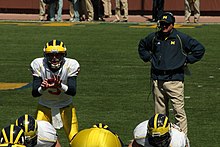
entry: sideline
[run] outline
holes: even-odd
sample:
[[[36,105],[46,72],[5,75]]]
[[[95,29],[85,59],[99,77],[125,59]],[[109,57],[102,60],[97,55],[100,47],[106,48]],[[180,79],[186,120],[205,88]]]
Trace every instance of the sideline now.
[[[39,19],[39,15],[37,14],[27,14],[5,13],[0,13],[0,21],[27,21],[32,22],[30,21],[40,22]],[[149,19],[153,16],[149,15],[142,15],[144,16],[138,15],[129,15],[128,18],[128,22],[126,23],[136,22],[136,23],[140,22],[148,24],[149,22],[150,24]],[[200,16],[199,24],[220,24],[220,16]],[[184,23],[184,16],[175,15],[174,13],[176,19],[176,23]],[[62,17],[64,21],[65,22],[69,22],[69,15],[67,14],[63,14]],[[105,21],[103,22],[109,22],[113,23],[112,21],[117,17],[113,16],[110,18],[105,18]],[[193,16],[191,16],[190,21],[193,22]],[[96,22],[101,22],[99,21],[93,21]],[[191,24],[195,24],[193,23],[188,23]],[[47,22],[49,21],[45,21],[43,22]],[[116,23],[118,22],[113,22]]]
[[[15,21],[5,22],[1,22],[0,20],[0,25],[9,25],[26,26],[32,26],[49,27],[73,27],[71,26],[78,27],[86,27],[88,25],[95,25],[106,24],[110,24],[107,22],[79,22],[75,23],[67,22],[31,22],[27,21],[19,22],[21,21],[13,22]],[[132,28],[150,28],[155,29],[157,26],[157,24],[153,23],[138,23],[130,22],[124,23],[124,22],[122,23],[116,23],[119,24],[123,24],[130,25],[127,27]],[[175,26],[175,28],[198,28],[203,26],[205,24],[193,24],[195,23],[190,24],[186,24],[176,23]],[[114,24],[116,24],[115,22]]]

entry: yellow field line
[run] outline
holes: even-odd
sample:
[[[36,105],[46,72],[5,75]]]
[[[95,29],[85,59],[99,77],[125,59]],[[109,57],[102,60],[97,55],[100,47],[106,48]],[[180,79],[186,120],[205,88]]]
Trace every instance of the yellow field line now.
[[[0,90],[4,90],[15,89],[20,88],[28,84],[29,83],[6,83],[0,82]]]

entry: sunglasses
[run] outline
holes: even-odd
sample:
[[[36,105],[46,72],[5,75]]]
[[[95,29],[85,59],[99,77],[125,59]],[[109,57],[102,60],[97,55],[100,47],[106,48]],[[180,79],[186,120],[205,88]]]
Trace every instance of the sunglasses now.
[[[171,23],[164,22],[160,22],[160,26],[169,26]]]

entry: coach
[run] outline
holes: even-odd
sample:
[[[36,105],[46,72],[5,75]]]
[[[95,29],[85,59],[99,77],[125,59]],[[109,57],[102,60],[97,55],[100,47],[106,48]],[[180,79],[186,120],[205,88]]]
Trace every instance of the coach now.
[[[155,32],[150,34],[145,38],[140,40],[138,50],[140,57],[144,62],[151,62],[152,91],[154,99],[155,113],[160,113],[165,114],[169,117],[169,111],[168,104],[169,100],[171,101],[173,108],[175,119],[175,123],[182,129],[185,134],[187,134],[187,119],[184,108],[184,75],[187,64],[192,64],[200,60],[203,56],[205,52],[204,46],[196,40],[189,36],[178,31],[174,28],[175,18],[172,13],[166,12],[160,17],[158,25],[159,30]]]

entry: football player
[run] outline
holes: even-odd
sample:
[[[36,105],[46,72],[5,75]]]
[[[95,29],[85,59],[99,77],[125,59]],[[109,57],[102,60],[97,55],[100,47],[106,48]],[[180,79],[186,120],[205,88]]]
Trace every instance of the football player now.
[[[24,130],[25,140],[25,145],[28,147],[60,147],[59,141],[58,140],[58,136],[56,130],[49,122],[40,120],[36,120],[30,115],[26,114],[21,116],[16,120],[15,124]]]
[[[137,125],[133,132],[134,138],[132,142],[130,143],[128,147],[190,147],[188,138],[187,137],[180,129],[179,127],[175,125],[170,123],[168,117],[162,114],[156,114],[148,120],[144,121]]]
[[[75,107],[73,105],[72,98],[76,93],[76,82],[77,76],[79,72],[80,66],[77,60],[68,58],[66,57],[67,53],[67,49],[62,41],[52,40],[47,43],[43,49],[44,57],[34,59],[31,63],[31,67],[33,78],[33,84],[32,95],[35,97],[39,97],[38,101],[38,105],[36,119],[39,120],[44,120],[50,122],[57,130],[63,127],[70,143],[73,137],[78,131],[78,124]]]
[[[24,132],[20,127],[16,126],[13,124],[10,125],[2,129],[0,133],[0,147],[27,147],[23,144],[25,144],[25,139]]]
[[[124,147],[124,146],[121,140],[118,135],[114,133],[110,130],[108,126],[101,123],[97,124],[92,126],[94,127],[88,128],[90,129],[85,129],[76,134],[76,135],[73,139],[71,143],[71,147]]]

